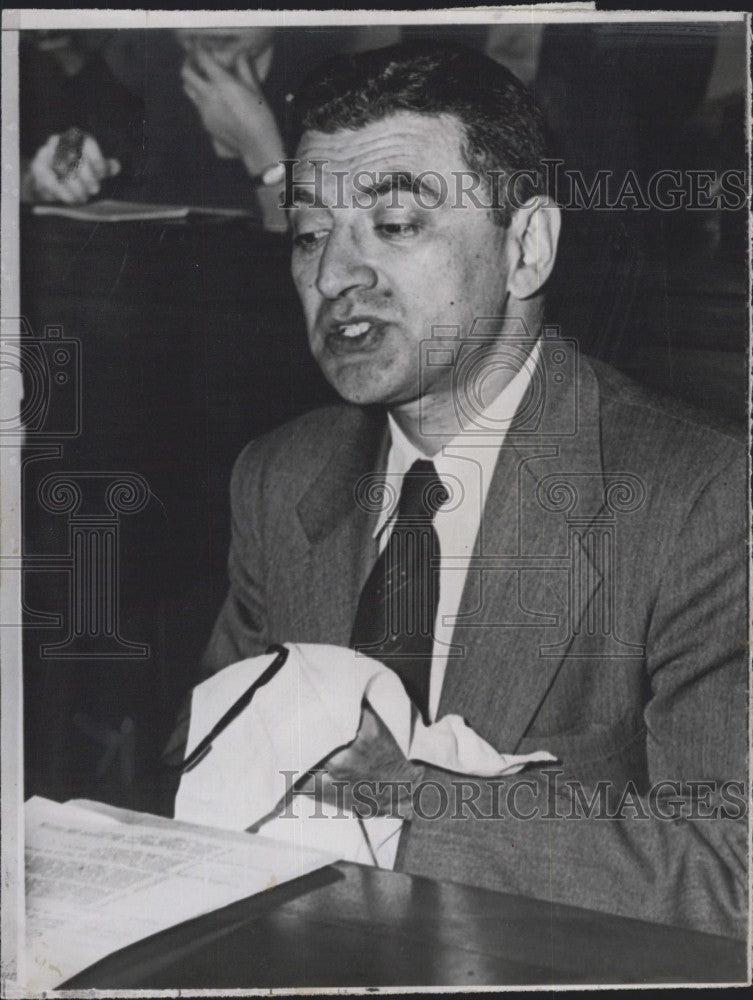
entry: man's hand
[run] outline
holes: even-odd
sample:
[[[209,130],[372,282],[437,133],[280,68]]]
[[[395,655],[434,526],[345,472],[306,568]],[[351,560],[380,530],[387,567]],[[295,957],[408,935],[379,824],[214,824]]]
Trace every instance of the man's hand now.
[[[210,135],[216,152],[222,157],[237,156],[243,160],[250,174],[255,176],[284,157],[284,149],[274,116],[246,59],[241,56],[236,62],[237,76],[222,67],[209,53],[197,48],[193,55],[198,69],[187,59],[181,70],[184,91],[197,108],[205,128]]]
[[[324,769],[325,773],[308,779],[302,789],[319,791],[323,800],[363,815],[376,813],[407,819],[412,815],[412,791],[423,775],[423,768],[407,760],[387,728],[369,705],[364,701],[359,730],[355,740],[323,762],[317,770]]]
[[[62,202],[68,204],[80,204],[99,193],[102,180],[120,173],[120,165],[117,160],[104,157],[96,140],[90,136],[85,136],[79,162],[66,177],[59,178],[53,168],[53,161],[60,136],[54,133],[36,153],[23,180],[22,201]]]

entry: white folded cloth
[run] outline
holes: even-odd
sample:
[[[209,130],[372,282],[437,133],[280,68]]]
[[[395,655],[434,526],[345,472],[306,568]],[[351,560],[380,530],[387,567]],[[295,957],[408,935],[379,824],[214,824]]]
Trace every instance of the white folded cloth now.
[[[411,710],[411,702],[398,676],[381,662],[330,644],[288,644],[289,656],[281,670],[255,694],[251,703],[213,742],[211,752],[182,777],[175,803],[175,819],[232,829],[246,829],[270,815],[294,782],[357,737],[364,698],[384,723],[407,759],[469,776],[500,777],[516,773],[528,763],[555,760],[546,750],[518,756],[498,753],[457,715],[447,715],[427,727]],[[337,815],[334,807],[319,808],[310,796],[296,796],[290,809],[262,824],[263,835],[311,847],[325,847],[347,860],[373,864],[375,852],[381,865],[392,866],[401,820],[378,816],[360,823],[352,816]],[[236,662],[193,689],[186,754],[190,753],[231,706],[273,661],[275,653]]]

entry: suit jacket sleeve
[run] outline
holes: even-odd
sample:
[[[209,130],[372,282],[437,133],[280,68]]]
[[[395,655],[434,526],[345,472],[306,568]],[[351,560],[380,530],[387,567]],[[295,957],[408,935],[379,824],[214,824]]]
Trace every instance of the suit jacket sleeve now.
[[[263,499],[263,476],[259,471],[260,462],[256,443],[252,442],[241,454],[236,462],[231,480],[231,543],[228,564],[229,590],[213,630],[202,664],[208,675],[240,660],[263,653],[272,640],[269,636],[265,589],[265,557],[263,553],[260,525]]]
[[[252,500],[261,493],[253,487],[258,480],[254,474],[258,448],[253,441],[244,450],[236,461],[231,480],[231,543],[229,559],[229,589],[202,660],[202,673],[206,676],[242,659],[263,653],[271,641],[267,636],[267,618],[265,607],[263,563],[258,533],[259,505]],[[163,762],[176,766],[184,759],[189,730],[192,692],[188,692],[179,709],[174,727],[162,753]],[[177,777],[168,791],[174,795],[177,788]]]
[[[511,780],[520,787],[511,812],[509,784],[502,792],[483,780],[476,808],[487,820],[466,809],[452,808],[439,819],[416,816],[401,849],[403,867],[414,872],[730,936],[745,937],[747,916],[746,755],[746,500],[742,463],[735,461],[712,478],[700,492],[672,542],[646,637],[646,698],[644,712],[650,789],[625,789],[624,807],[612,818],[583,814],[577,819],[547,818],[547,813],[569,814],[569,803],[554,795],[562,809],[553,809],[553,771],[527,772]],[[434,772],[431,777],[450,787],[453,777]],[[562,782],[571,776],[567,761],[562,760]],[[594,786],[582,790],[590,799]]]

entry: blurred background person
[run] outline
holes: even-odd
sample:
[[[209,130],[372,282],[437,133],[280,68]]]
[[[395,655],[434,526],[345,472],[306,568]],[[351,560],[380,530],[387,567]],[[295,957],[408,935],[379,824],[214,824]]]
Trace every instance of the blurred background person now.
[[[113,77],[103,56],[103,47],[114,32],[104,30],[48,31],[20,32],[19,61],[19,111],[21,170],[21,201],[26,202],[47,202],[80,203],[98,193],[103,181],[118,174],[121,167],[119,160],[126,148],[126,132],[135,132],[142,109],[136,97]],[[79,150],[77,169],[62,169],[55,161],[60,135],[72,126],[85,133],[83,145]],[[101,146],[108,150],[108,157],[103,155]]]
[[[22,116],[22,200],[80,203],[100,194],[124,200],[242,209],[253,212],[268,229],[285,229],[285,215],[277,209],[282,177],[272,169],[290,148],[289,96],[310,70],[330,54],[388,44],[397,38],[397,29],[385,28],[223,28],[99,31],[53,38],[29,31],[22,40],[21,66]],[[77,125],[86,135],[77,168],[62,176],[54,161],[61,133]],[[40,116],[41,92],[54,94],[45,113]]]

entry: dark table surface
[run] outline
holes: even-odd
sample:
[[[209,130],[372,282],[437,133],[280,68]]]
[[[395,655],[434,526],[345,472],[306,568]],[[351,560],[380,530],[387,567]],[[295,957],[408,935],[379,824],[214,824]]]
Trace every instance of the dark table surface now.
[[[560,984],[739,983],[747,978],[745,942],[561,905],[341,862],[269,891],[186,923],[120,951],[72,978],[61,989],[155,989],[305,987],[552,985]]]

